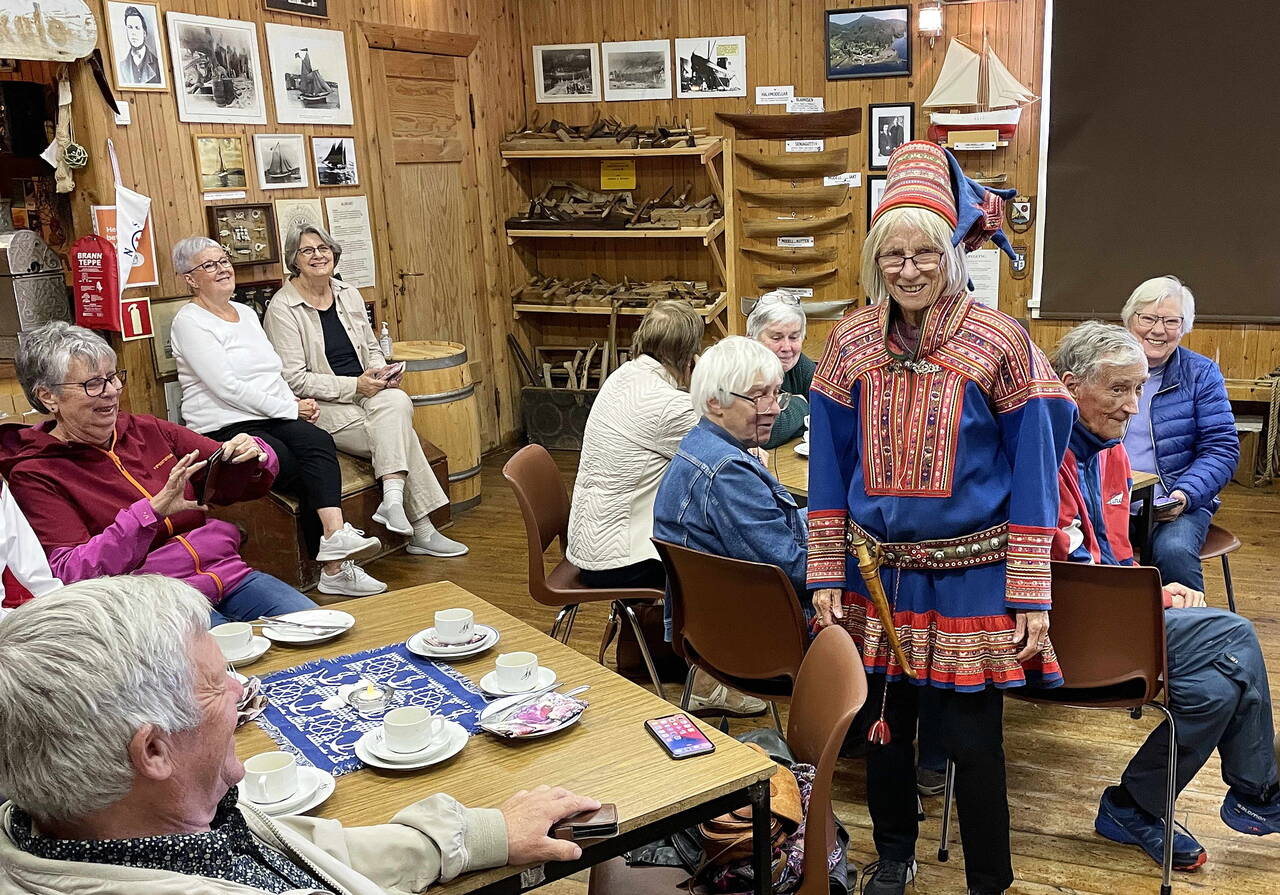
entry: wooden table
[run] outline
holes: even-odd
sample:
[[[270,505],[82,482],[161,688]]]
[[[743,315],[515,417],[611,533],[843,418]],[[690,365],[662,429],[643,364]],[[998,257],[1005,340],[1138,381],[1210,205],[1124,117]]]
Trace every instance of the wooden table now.
[[[1151,560],[1150,534],[1153,526],[1153,503],[1154,487],[1159,479],[1155,474],[1134,470],[1132,474],[1131,501],[1142,501],[1142,508],[1139,512],[1132,528],[1135,549],[1141,564],[1149,565]],[[794,447],[801,442],[798,438],[782,445],[770,452],[769,468],[781,484],[802,504],[807,504],[808,488],[808,459],[797,454]]]
[[[621,835],[586,847],[580,861],[526,868],[506,867],[477,871],[430,890],[439,893],[516,892],[558,879],[700,821],[750,803],[762,829],[755,831],[755,842],[768,843],[768,779],[775,765],[716,729],[698,724],[717,746],[714,753],[674,763],[642,727],[643,720],[676,712],[676,707],[448,581],[438,582],[334,605],[356,617],[357,625],[343,637],[312,647],[293,648],[276,645],[261,660],[240,670],[246,674],[262,675],[318,658],[333,657],[401,641],[430,624],[435,610],[460,606],[474,611],[477,621],[497,628],[503,636],[498,646],[475,657],[450,663],[474,681],[493,668],[497,653],[529,649],[568,686],[589,685],[587,709],[578,725],[545,739],[511,743],[483,733],[473,737],[456,759],[423,770],[399,772],[365,768],[337,778],[337,791],[313,813],[356,826],[383,823],[404,806],[441,791],[472,807],[496,807],[517,790],[550,783],[617,805]],[[242,757],[278,748],[255,723],[237,731],[237,753]],[[767,892],[769,851],[763,847],[755,854],[760,893]]]

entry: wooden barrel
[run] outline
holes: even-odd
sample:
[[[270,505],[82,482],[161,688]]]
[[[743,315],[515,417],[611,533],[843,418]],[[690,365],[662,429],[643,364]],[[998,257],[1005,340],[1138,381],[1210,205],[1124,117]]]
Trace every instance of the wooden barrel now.
[[[412,399],[414,406],[414,426],[417,433],[438,446],[448,457],[450,502],[455,513],[467,510],[480,502],[481,492],[480,424],[475,388],[467,361],[466,347],[458,343],[426,340],[394,342],[393,347],[394,362],[404,361],[406,367],[401,387]]]

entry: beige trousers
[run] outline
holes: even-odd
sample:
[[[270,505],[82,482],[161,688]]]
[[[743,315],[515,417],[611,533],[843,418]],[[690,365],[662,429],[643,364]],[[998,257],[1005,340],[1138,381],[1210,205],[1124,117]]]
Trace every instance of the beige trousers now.
[[[413,426],[413,404],[409,396],[401,389],[386,389],[354,406],[364,411],[362,419],[331,433],[338,450],[372,460],[374,475],[380,479],[387,474],[408,473],[405,488],[405,509],[410,522],[416,522],[432,511],[448,503],[448,498],[431,470]],[[327,402],[319,402],[322,418]],[[342,405],[346,410],[354,405]]]

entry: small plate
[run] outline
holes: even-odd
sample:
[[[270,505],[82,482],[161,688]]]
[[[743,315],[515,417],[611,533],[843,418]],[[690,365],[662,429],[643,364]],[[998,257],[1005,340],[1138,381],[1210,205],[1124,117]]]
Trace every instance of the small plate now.
[[[268,815],[274,817],[292,814],[301,814],[321,804],[329,798],[336,789],[336,780],[332,775],[322,770],[307,766],[298,766],[299,790],[291,797],[276,803],[262,804],[253,801],[241,793],[241,800]]]
[[[479,684],[484,693],[500,696],[515,696],[541,689],[551,686],[557,680],[556,673],[551,669],[542,665],[538,670],[536,678],[532,685],[521,690],[509,690],[502,687],[498,684],[496,670],[490,672],[482,677]]]
[[[798,455],[804,457],[809,457],[809,443],[806,441],[802,441],[794,446],[794,452]]]
[[[436,627],[426,628],[420,635],[426,646],[436,650],[463,651],[479,645],[489,634],[492,629],[485,626],[473,626],[471,634],[468,640],[456,643],[446,643],[439,638]]]
[[[380,728],[375,728],[367,733],[362,739],[366,748],[375,756],[387,762],[398,764],[411,763],[435,757],[435,753],[442,751],[450,742],[448,727],[443,727],[440,738],[431,742],[428,746],[411,753],[401,753],[390,750],[385,741],[385,732]]]
[[[515,736],[497,733],[493,731],[483,722],[479,725],[481,729],[490,733],[501,740],[512,740],[535,739],[552,735],[560,732],[578,723],[585,712],[585,709],[573,717],[552,728],[539,732]]]
[[[467,658],[484,652],[499,642],[501,634],[495,629],[485,625],[476,625],[476,629],[485,631],[485,638],[478,643],[459,647],[435,647],[426,642],[423,636],[427,631],[417,632],[406,641],[406,646],[413,654],[432,659],[456,659]]]
[[[246,652],[234,657],[227,657],[227,661],[234,667],[250,664],[263,656],[271,646],[271,641],[264,636],[254,635],[249,648]]]
[[[337,637],[349,630],[355,625],[356,619],[346,612],[326,609],[318,609],[288,613],[278,617],[303,624],[330,626],[342,626],[341,630],[318,634],[304,631],[284,625],[276,626],[267,624],[262,631],[263,635],[275,642],[289,644],[314,644],[324,642]]]
[[[367,765],[390,770],[408,770],[424,768],[447,760],[455,755],[465,747],[470,735],[461,725],[451,721],[446,723],[447,736],[445,748],[427,758],[412,762],[390,762],[378,757],[369,750],[367,743],[373,733],[381,733],[376,729],[370,731],[354,744],[356,756]]]

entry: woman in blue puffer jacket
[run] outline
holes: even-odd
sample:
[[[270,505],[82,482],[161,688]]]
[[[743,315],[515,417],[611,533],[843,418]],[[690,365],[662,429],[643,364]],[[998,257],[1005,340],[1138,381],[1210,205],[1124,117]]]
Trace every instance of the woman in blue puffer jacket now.
[[[1174,276],[1162,276],[1146,280],[1133,291],[1122,309],[1122,323],[1138,338],[1146,354],[1150,377],[1142,393],[1138,414],[1131,419],[1123,441],[1133,469],[1157,473],[1159,481],[1155,487],[1156,520],[1151,543],[1153,564],[1160,570],[1163,581],[1203,591],[1203,577],[1199,556],[1211,518],[1219,505],[1218,494],[1234,474],[1239,456],[1239,443],[1222,373],[1213,361],[1178,344],[1193,327],[1195,309],[1193,293]]]

